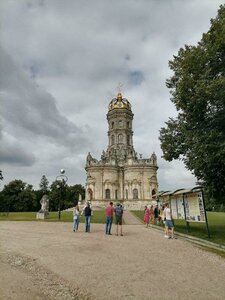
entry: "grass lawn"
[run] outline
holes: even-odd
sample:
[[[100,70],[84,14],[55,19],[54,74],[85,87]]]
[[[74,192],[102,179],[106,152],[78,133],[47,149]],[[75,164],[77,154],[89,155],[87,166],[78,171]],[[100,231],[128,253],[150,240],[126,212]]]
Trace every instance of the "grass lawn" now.
[[[189,225],[189,230],[187,233],[187,226],[185,221],[176,219],[174,220],[175,226],[175,231],[187,234],[211,241],[220,244],[225,245],[225,213],[221,212],[207,212],[208,225],[209,225],[210,238],[208,238],[207,230],[206,228],[206,224],[204,223],[190,222]],[[142,220],[143,220],[144,215],[143,211],[133,211],[134,214]]]
[[[36,212],[10,212],[7,217],[7,214],[0,213],[0,220],[19,221],[36,221],[40,222],[47,221],[58,221],[58,212],[50,212],[49,216],[47,219],[43,220],[37,220],[36,217]],[[94,211],[91,221],[93,223],[105,223],[105,214],[103,210],[101,211]],[[72,211],[62,211],[61,214],[61,220],[59,221],[66,222],[72,222],[73,218]],[[80,221],[82,224],[84,221],[84,216],[81,216]]]

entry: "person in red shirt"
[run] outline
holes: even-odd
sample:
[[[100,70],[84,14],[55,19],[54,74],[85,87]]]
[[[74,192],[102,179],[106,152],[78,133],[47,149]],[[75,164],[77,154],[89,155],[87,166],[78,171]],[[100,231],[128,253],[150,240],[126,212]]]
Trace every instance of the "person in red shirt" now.
[[[106,234],[111,235],[111,231],[113,218],[113,214],[114,210],[113,207],[113,202],[110,202],[108,206],[107,206],[105,210],[106,220]]]

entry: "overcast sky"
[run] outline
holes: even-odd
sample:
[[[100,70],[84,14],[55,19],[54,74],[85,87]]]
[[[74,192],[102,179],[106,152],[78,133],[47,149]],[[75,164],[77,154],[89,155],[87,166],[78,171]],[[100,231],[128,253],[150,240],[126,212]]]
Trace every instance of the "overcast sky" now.
[[[78,183],[85,184],[86,174],[84,168],[87,154],[90,150],[93,157],[100,159],[102,151],[107,149],[107,122],[106,118],[108,103],[117,93],[117,87],[120,81],[123,85],[123,96],[131,102],[134,118],[133,125],[135,150],[148,159],[154,150],[158,158],[158,181],[160,190],[173,190],[185,187],[194,187],[196,180],[190,171],[186,170],[181,161],[166,162],[162,158],[159,139],[159,131],[169,117],[176,116],[176,111],[170,100],[169,90],[165,86],[166,79],[172,74],[167,63],[185,44],[194,45],[201,39],[202,33],[207,32],[210,26],[210,19],[215,17],[220,4],[225,4],[222,0],[66,0],[1,0],[0,5],[0,150],[0,165],[4,178],[1,187],[15,179],[20,179],[38,188],[42,175],[46,175],[50,183],[56,178],[62,168],[66,170],[69,185]]]

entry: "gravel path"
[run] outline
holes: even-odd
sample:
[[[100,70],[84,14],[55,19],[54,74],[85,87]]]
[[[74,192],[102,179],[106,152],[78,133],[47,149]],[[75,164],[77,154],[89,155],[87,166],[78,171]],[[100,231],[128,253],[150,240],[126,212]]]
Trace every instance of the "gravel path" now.
[[[134,214],[129,211],[126,211],[126,209],[123,213],[123,219],[126,225],[141,225],[143,224]]]
[[[146,228],[142,225],[124,225],[124,237],[114,235],[110,236],[104,234],[104,225],[96,224],[91,224],[91,233],[84,233],[84,224],[81,224],[79,232],[73,233],[72,224],[66,223],[38,222],[10,222],[0,221],[0,299],[34,300],[45,299],[108,299],[149,299],[154,300],[173,299],[201,299],[208,300],[225,299],[225,260],[213,254],[202,250],[184,240],[165,240],[162,232],[150,228]]]

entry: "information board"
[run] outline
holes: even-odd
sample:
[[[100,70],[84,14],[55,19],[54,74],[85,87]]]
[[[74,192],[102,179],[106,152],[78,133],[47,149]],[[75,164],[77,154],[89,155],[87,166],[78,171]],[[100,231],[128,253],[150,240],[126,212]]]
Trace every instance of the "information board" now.
[[[186,216],[186,220],[188,221],[205,222],[205,214],[202,196],[202,193],[200,192],[191,192],[193,193],[189,193],[185,194],[185,202]]]
[[[182,193],[180,194],[170,195],[170,200],[167,202],[169,202],[171,207],[172,217],[175,219],[183,219],[189,222],[205,222],[205,214],[203,200],[201,191],[195,192],[191,191],[183,194]]]

